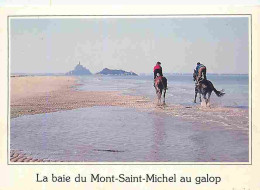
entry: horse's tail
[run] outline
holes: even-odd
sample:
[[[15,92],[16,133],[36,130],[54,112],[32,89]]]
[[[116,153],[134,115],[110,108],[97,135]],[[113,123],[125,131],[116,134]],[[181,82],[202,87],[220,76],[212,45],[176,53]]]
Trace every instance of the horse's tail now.
[[[225,94],[223,89],[219,91],[214,88],[213,91],[214,89],[215,94],[219,97],[223,96]]]
[[[224,95],[225,94],[223,89],[219,91],[215,89],[214,85],[209,81],[211,83],[213,90],[218,97],[220,97]]]

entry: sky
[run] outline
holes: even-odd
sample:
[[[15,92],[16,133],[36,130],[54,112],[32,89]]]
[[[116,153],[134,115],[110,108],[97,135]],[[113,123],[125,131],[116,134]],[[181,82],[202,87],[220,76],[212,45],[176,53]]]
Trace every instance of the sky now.
[[[154,66],[158,60],[162,63],[163,73],[191,73],[196,66],[196,62],[200,62],[206,66],[208,73],[216,73],[247,74],[249,69],[249,21],[248,17],[238,16],[212,17],[208,16],[158,17],[111,17],[67,17],[53,18],[49,17],[29,18],[10,18],[10,59],[11,73],[64,73],[74,69],[79,62],[93,73],[100,72],[103,68],[118,69],[122,69],[128,71],[132,71],[138,74],[143,73],[152,73]]]

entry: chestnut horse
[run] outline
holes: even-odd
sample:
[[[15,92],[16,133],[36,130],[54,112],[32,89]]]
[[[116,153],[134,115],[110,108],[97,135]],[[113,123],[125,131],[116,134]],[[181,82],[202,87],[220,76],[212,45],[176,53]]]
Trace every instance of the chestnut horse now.
[[[158,103],[156,104],[160,105],[161,103],[161,97],[163,93],[163,104],[165,104],[165,96],[167,88],[167,80],[166,78],[162,76],[159,76],[155,78],[155,88],[158,99]]]

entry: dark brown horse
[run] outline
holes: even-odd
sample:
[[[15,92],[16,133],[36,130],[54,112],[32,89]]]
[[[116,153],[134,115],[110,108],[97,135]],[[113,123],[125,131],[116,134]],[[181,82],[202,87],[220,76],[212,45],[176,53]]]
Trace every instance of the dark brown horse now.
[[[196,81],[195,86],[195,97],[194,101],[196,104],[196,100],[197,94],[198,92],[200,96],[200,103],[201,101],[201,95],[202,95],[205,101],[207,107],[208,106],[210,105],[210,97],[213,90],[217,96],[220,97],[224,95],[224,90],[219,91],[215,89],[215,88],[211,81],[204,79],[198,82],[197,79],[196,71],[194,70],[193,76],[193,80]]]
[[[161,97],[163,93],[163,104],[165,104],[165,96],[167,88],[167,80],[166,78],[162,76],[159,76],[155,78],[155,88],[158,99],[158,103],[156,104],[160,105],[161,103]]]

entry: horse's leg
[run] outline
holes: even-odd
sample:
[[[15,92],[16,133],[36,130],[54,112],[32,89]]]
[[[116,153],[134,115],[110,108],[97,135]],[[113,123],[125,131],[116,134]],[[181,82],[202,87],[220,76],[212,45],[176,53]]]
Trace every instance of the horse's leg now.
[[[161,106],[161,101],[162,93],[162,89],[160,89],[159,92],[159,98],[160,96],[159,100],[161,100],[159,102]]]
[[[157,87],[155,85],[155,91],[157,95],[158,92]]]
[[[166,89],[162,90],[164,91],[163,96],[163,103],[165,106],[165,99]]]
[[[157,105],[160,105],[161,101],[161,96],[160,89],[158,89],[157,92],[157,99],[158,97]]]
[[[159,86],[155,85],[155,89],[157,97],[157,105],[159,105],[159,101],[160,97],[159,92],[160,92],[158,87]]]
[[[198,93],[195,86],[195,94],[194,103],[196,103],[196,100],[197,94]]]
[[[195,87],[195,92],[199,94],[200,104],[202,101],[201,97],[202,91],[202,89],[198,86]],[[197,95],[196,93],[196,95],[195,98]],[[197,88],[196,89],[196,87],[197,87]],[[196,102],[195,101],[195,103],[196,103]]]
[[[157,105],[159,105],[159,101],[160,97],[159,96],[159,92],[157,91],[156,95],[157,93]]]
[[[208,98],[207,105],[205,106],[210,106],[210,97],[212,92],[209,92],[208,94]]]
[[[201,106],[205,106],[204,107],[208,104],[207,103],[206,93],[203,93],[203,97],[204,101],[201,102]]]

